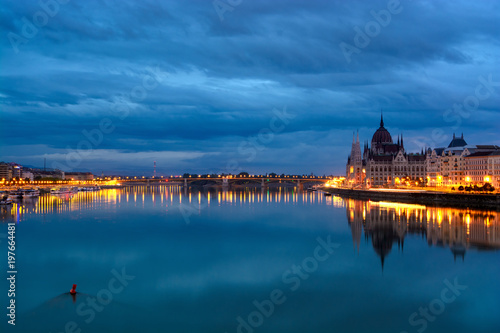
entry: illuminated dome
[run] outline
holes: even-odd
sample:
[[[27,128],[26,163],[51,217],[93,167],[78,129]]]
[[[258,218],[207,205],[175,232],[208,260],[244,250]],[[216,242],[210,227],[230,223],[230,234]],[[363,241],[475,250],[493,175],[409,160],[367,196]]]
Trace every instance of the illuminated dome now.
[[[381,116],[380,128],[375,132],[372,138],[372,144],[375,143],[393,143],[392,138],[390,134],[384,127],[383,117]]]

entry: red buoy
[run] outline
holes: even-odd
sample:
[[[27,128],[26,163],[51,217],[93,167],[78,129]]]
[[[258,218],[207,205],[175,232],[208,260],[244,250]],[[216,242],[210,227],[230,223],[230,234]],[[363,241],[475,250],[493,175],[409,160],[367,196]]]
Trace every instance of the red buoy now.
[[[71,290],[70,289],[70,294],[74,295],[75,293],[76,295],[76,286],[78,285],[74,284],[73,285],[73,286]]]

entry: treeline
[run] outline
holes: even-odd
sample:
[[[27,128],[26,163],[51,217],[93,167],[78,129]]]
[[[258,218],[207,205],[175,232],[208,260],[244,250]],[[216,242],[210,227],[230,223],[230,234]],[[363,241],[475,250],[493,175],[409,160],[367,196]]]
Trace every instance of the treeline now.
[[[495,190],[494,186],[493,186],[489,183],[487,183],[482,186],[475,185],[471,186],[460,186],[456,189],[459,191],[472,192],[494,192]],[[451,190],[454,191],[455,191],[455,187],[452,187]]]

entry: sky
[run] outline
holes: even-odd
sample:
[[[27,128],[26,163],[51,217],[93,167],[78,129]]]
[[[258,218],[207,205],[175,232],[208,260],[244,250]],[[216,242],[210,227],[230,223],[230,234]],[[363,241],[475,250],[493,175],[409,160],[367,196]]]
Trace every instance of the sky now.
[[[448,146],[454,133],[463,134],[468,144],[500,144],[500,3],[496,1],[310,1],[289,0],[83,1],[66,0],[4,1],[0,9],[0,160],[38,167],[46,166],[69,171],[90,171],[95,174],[152,175],[155,160],[157,176],[188,173],[280,173],[328,175],[343,175],[354,132],[359,131],[361,145],[372,137],[383,113],[385,125],[395,140],[402,133],[407,152],[420,152],[422,148]]]

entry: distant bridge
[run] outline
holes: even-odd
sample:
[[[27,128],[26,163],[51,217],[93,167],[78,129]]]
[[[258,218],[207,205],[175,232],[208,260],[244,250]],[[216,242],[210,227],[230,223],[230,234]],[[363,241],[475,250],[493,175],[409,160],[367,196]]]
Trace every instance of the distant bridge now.
[[[142,184],[146,183],[148,185],[160,184],[166,181],[178,184],[187,188],[194,183],[206,183],[202,185],[217,185],[225,187],[240,183],[241,185],[250,184],[260,184],[261,187],[267,187],[272,184],[291,184],[303,189],[304,185],[311,184],[325,183],[332,179],[332,177],[302,176],[252,176],[236,175],[238,176],[233,176],[201,177],[203,176],[158,178],[146,179],[138,179],[120,180],[120,182],[124,182],[130,184]]]
[[[264,176],[260,175],[256,176],[252,175],[246,176],[247,175],[211,176],[197,176],[193,175],[189,177],[165,177],[144,178],[124,179],[119,180],[120,183],[130,185],[159,185],[166,182],[174,183],[186,188],[194,183],[198,183],[202,186],[218,185],[224,187],[228,187],[238,183],[242,185],[249,184],[259,185],[264,188],[272,184],[289,184],[297,186],[299,189],[303,189],[306,184],[311,185],[321,183],[326,183],[334,177],[318,176]]]
[[[230,176],[226,177],[220,176],[222,177],[203,177],[175,178],[171,179],[174,181],[182,181],[183,186],[188,187],[191,183],[203,181],[207,182],[211,182],[224,187],[228,187],[232,184],[240,183],[244,182],[248,184],[249,183],[259,184],[263,187],[267,187],[271,184],[292,184],[298,186],[299,188],[303,188],[304,184],[319,183],[325,183],[331,179],[328,177],[301,177],[301,178],[290,176],[281,177],[247,176]]]

